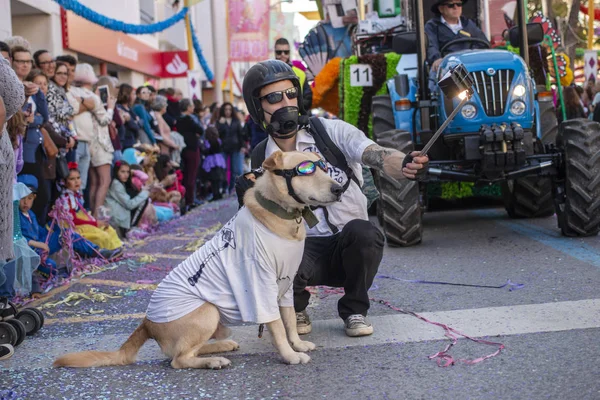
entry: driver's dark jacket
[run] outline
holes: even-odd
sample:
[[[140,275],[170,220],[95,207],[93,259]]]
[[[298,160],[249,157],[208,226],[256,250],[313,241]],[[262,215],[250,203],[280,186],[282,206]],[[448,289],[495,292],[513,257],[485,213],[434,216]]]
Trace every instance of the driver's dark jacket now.
[[[472,37],[484,40],[489,43],[483,32],[478,28],[474,22],[464,17],[460,17],[462,28],[456,35],[447,25],[441,22],[441,16],[436,16],[425,23],[425,32],[428,38],[427,56],[427,60],[430,65],[442,56],[440,50],[448,43],[453,40]],[[471,48],[471,43],[464,42],[453,45],[448,49],[453,52]],[[461,33],[461,31],[466,32],[472,36]]]

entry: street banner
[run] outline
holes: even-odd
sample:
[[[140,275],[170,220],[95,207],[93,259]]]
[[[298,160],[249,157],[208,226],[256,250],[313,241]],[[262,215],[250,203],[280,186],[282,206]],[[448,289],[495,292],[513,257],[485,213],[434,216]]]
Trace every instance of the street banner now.
[[[598,70],[598,56],[596,50],[586,50],[584,54],[584,74],[586,83],[592,80],[595,82],[597,76]]]
[[[232,61],[260,61],[270,58],[269,48],[270,4],[270,0],[229,0],[229,23],[230,55],[229,59]]]
[[[190,71],[187,71],[187,81],[188,85],[189,97],[193,100],[195,99],[202,100],[202,75],[200,70],[194,70]]]

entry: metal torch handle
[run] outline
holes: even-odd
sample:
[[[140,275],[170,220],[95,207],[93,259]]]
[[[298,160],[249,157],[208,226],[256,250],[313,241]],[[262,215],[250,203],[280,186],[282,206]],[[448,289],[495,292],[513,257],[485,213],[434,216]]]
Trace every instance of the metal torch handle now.
[[[456,115],[465,103],[469,100],[469,96],[465,96],[440,127],[420,152],[419,156],[425,156],[436,141],[446,128],[452,121]]]

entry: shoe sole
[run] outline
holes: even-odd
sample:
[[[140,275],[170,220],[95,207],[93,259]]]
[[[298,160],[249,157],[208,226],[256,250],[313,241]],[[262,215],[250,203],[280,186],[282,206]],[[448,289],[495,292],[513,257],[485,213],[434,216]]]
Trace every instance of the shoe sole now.
[[[355,328],[351,329],[347,328],[345,329],[346,335],[350,337],[354,337],[367,336],[373,334],[374,331],[372,326],[368,327],[360,328]]]
[[[12,357],[14,353],[14,348],[13,346],[9,344],[7,344],[3,345],[9,349],[9,353],[4,355],[5,356],[0,357],[0,361],[8,359]]]
[[[303,326],[297,326],[297,333],[300,335],[305,335],[311,333],[312,329],[312,325],[307,325]]]

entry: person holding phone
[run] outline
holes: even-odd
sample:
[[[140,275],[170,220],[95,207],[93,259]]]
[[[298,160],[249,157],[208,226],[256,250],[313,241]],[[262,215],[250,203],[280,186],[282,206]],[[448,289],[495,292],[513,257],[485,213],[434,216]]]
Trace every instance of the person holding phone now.
[[[107,107],[105,108],[98,94],[99,92],[96,86],[98,80],[91,65],[86,63],[80,63],[76,66],[75,75],[75,84],[78,88],[81,97],[93,99],[94,107],[76,117],[75,120],[78,131],[78,136],[80,140],[87,143],[89,152],[89,162],[87,170],[84,166],[78,165],[81,176],[82,190],[86,181],[83,176],[89,173],[89,206],[93,216],[97,218],[98,208],[103,205],[109,188],[111,179],[110,170],[113,160],[114,148],[111,141],[108,126],[112,121],[116,100],[110,95],[107,99]]]

